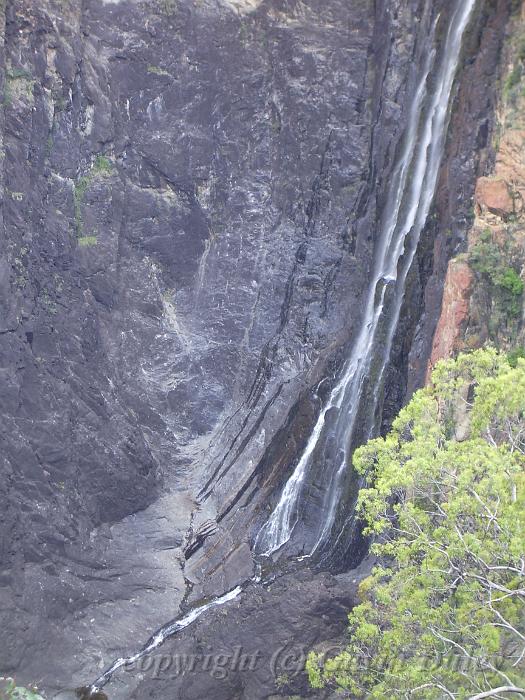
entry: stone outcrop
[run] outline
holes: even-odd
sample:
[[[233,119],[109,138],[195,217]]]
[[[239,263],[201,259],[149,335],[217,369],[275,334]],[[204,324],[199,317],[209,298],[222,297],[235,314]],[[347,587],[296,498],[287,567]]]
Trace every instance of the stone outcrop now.
[[[480,216],[485,216],[492,214],[504,220],[507,220],[516,213],[515,199],[507,181],[500,177],[483,177],[478,179],[476,186],[475,197],[477,212]]]
[[[442,302],[443,310],[439,320],[435,335],[430,362],[432,367],[439,359],[452,356],[462,338],[462,333],[468,316],[473,274],[471,268],[464,259],[454,259],[449,264]]]

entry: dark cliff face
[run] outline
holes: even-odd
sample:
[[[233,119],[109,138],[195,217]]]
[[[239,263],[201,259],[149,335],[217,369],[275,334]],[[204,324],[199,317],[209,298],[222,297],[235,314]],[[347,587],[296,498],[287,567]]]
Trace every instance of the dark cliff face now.
[[[491,165],[494,155],[492,148],[495,130],[494,112],[497,99],[502,63],[502,46],[509,17],[509,3],[503,0],[479,3],[465,42],[463,59],[449,126],[447,144],[431,215],[421,239],[416,260],[408,282],[404,307],[393,350],[386,383],[386,397],[383,423],[385,428],[397,413],[399,406],[418,388],[424,384],[436,325],[441,311],[443,287],[448,261],[452,255],[465,248],[474,208],[475,174],[484,174]]]
[[[0,240],[0,403],[2,507],[0,511],[0,607],[5,641],[0,647],[0,668],[52,685],[78,684],[94,676],[111,655],[143,638],[175,612],[189,581],[196,584],[195,594],[218,592],[251,571],[250,528],[306,438],[324,388],[318,383],[335,375],[358,320],[374,245],[375,226],[413,88],[412,62],[425,38],[417,33],[421,1],[301,0],[6,0],[3,21],[2,198]],[[464,59],[494,73],[507,3],[486,2],[480,14]],[[457,138],[457,175],[443,179],[442,193],[461,182],[468,192],[476,170],[472,139]],[[468,114],[490,121],[492,91],[468,93],[455,134],[468,133]],[[416,333],[429,266],[422,263],[414,294],[418,308],[404,314],[409,341]],[[408,378],[405,370],[391,380],[391,405],[397,405]],[[413,365],[426,365],[427,344],[413,344]],[[406,362],[408,342],[398,344],[398,357]],[[304,597],[323,616],[323,604]]]

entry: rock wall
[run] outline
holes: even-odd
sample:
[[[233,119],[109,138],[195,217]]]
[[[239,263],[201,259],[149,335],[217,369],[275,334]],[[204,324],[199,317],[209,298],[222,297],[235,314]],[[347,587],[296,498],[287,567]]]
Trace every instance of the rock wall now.
[[[503,66],[503,42],[506,34],[509,6],[505,2],[478,3],[475,19],[465,44],[465,58],[462,69],[462,79],[458,83],[453,112],[451,116],[447,146],[432,212],[420,244],[417,263],[414,267],[406,299],[404,318],[413,320],[400,324],[397,344],[398,350],[391,373],[390,385],[399,388],[387,404],[387,418],[396,414],[399,403],[404,401],[425,382],[436,327],[443,307],[444,281],[450,259],[465,250],[473,214],[473,199],[477,175],[484,175],[494,161],[493,135],[496,129],[496,109],[499,79]],[[413,318],[413,309],[422,309],[424,313]]]
[[[499,103],[495,128],[492,135],[493,157],[487,164],[484,173],[477,181],[472,200],[472,221],[465,244],[459,254],[448,263],[441,316],[434,336],[429,368],[439,359],[453,356],[458,352],[490,344],[507,351],[522,352],[525,340],[523,328],[523,282],[525,275],[524,197],[525,193],[525,123],[524,119],[525,107],[525,4],[513,14],[503,54],[501,77],[498,83]]]
[[[426,46],[420,22],[425,2],[395,0],[6,0],[1,9],[0,314],[0,612],[3,634],[0,669],[54,690],[92,680],[106,663],[172,617],[190,593],[217,592],[251,571],[250,529],[306,439],[324,391],[339,368],[358,321],[374,246],[375,226],[414,87],[413,62]],[[490,120],[492,90],[469,88],[471,75],[493,75],[508,3],[488,1],[481,4],[465,57],[451,140],[442,178],[442,203],[470,188],[478,164],[466,124]],[[387,415],[402,402],[408,380],[426,365],[435,301],[429,289],[439,288],[451,246],[431,247],[444,236],[430,227],[414,271],[388,384]],[[289,604],[286,631],[299,640],[307,627],[328,638],[323,620],[331,599],[344,599],[348,582],[327,578],[333,590],[324,602],[314,579],[297,590],[290,576],[286,595],[279,589],[260,605]],[[250,624],[258,593],[239,615],[246,638],[258,633]],[[215,681],[205,676],[195,688],[194,697],[205,697]],[[237,678],[236,697],[255,697],[248,688]],[[116,689],[114,697],[129,698],[134,681]],[[304,621],[296,616],[298,594],[306,607]],[[168,690],[146,687],[150,697],[165,697]],[[254,683],[259,694],[269,681],[263,674]],[[446,16],[446,1],[432,7]]]

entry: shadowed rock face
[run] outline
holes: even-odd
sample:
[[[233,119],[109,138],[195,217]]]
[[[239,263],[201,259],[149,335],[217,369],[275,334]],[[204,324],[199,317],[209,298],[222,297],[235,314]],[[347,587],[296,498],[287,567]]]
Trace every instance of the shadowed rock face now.
[[[489,344],[508,352],[519,351],[525,344],[525,330],[523,325],[522,296],[519,292],[513,298],[502,296],[490,278],[499,268],[513,271],[524,279],[525,239],[523,232],[525,185],[525,95],[523,91],[523,82],[515,68],[519,60],[519,40],[525,28],[525,3],[521,2],[521,12],[515,11],[507,28],[507,40],[503,48],[500,104],[497,111],[497,138],[495,142],[495,153],[491,165],[476,182],[473,215],[466,244],[460,254],[449,261],[445,283],[443,308],[434,338],[429,372],[437,360],[450,357],[461,351],[469,350]],[[492,251],[493,259],[489,275],[481,273],[480,264],[487,259],[487,247]]]
[[[375,241],[375,226],[414,86],[413,61],[425,44],[417,23],[424,2],[353,0],[38,0],[7,0],[1,13],[3,82],[0,257],[0,560],[1,669],[56,690],[89,682],[112,657],[133,646],[174,615],[191,581],[195,596],[220,592],[251,572],[250,529],[304,443],[321,399],[337,370],[358,321]],[[326,598],[346,599],[345,584],[327,576],[277,588],[289,634],[310,644],[336,634],[320,592],[326,584],[338,590]],[[507,3],[481,2],[466,57],[480,55],[493,75],[497,59],[489,50],[499,42]],[[417,301],[404,316],[404,340],[397,352],[405,361],[420,318],[429,265],[420,259],[410,298]],[[256,698],[271,693],[271,675],[261,675],[248,688],[237,678],[228,697]],[[460,144],[447,163],[462,163],[457,179],[470,189],[477,163],[463,151]],[[247,624],[258,604],[272,607],[272,591],[246,603],[240,636],[257,637],[258,629]],[[407,379],[404,368],[390,379],[390,407],[400,405]],[[128,698],[136,679],[129,673],[109,696]],[[412,364],[426,367],[427,345],[414,343]],[[484,89],[484,119],[490,132],[491,91]],[[494,15],[502,18],[488,39],[481,31]],[[144,697],[166,697],[166,687],[153,684]],[[208,673],[191,698],[211,692]],[[261,640],[271,647],[272,634],[260,629]],[[453,133],[466,132],[472,124],[464,120]]]

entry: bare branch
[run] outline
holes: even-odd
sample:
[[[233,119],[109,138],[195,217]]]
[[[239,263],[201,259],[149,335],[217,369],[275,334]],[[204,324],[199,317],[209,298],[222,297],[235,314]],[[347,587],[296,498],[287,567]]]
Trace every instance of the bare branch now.
[[[494,697],[501,693],[515,693],[525,696],[525,689],[514,686],[508,685],[506,686],[501,686],[494,689],[489,690],[470,697],[469,700],[482,700],[486,698]]]

